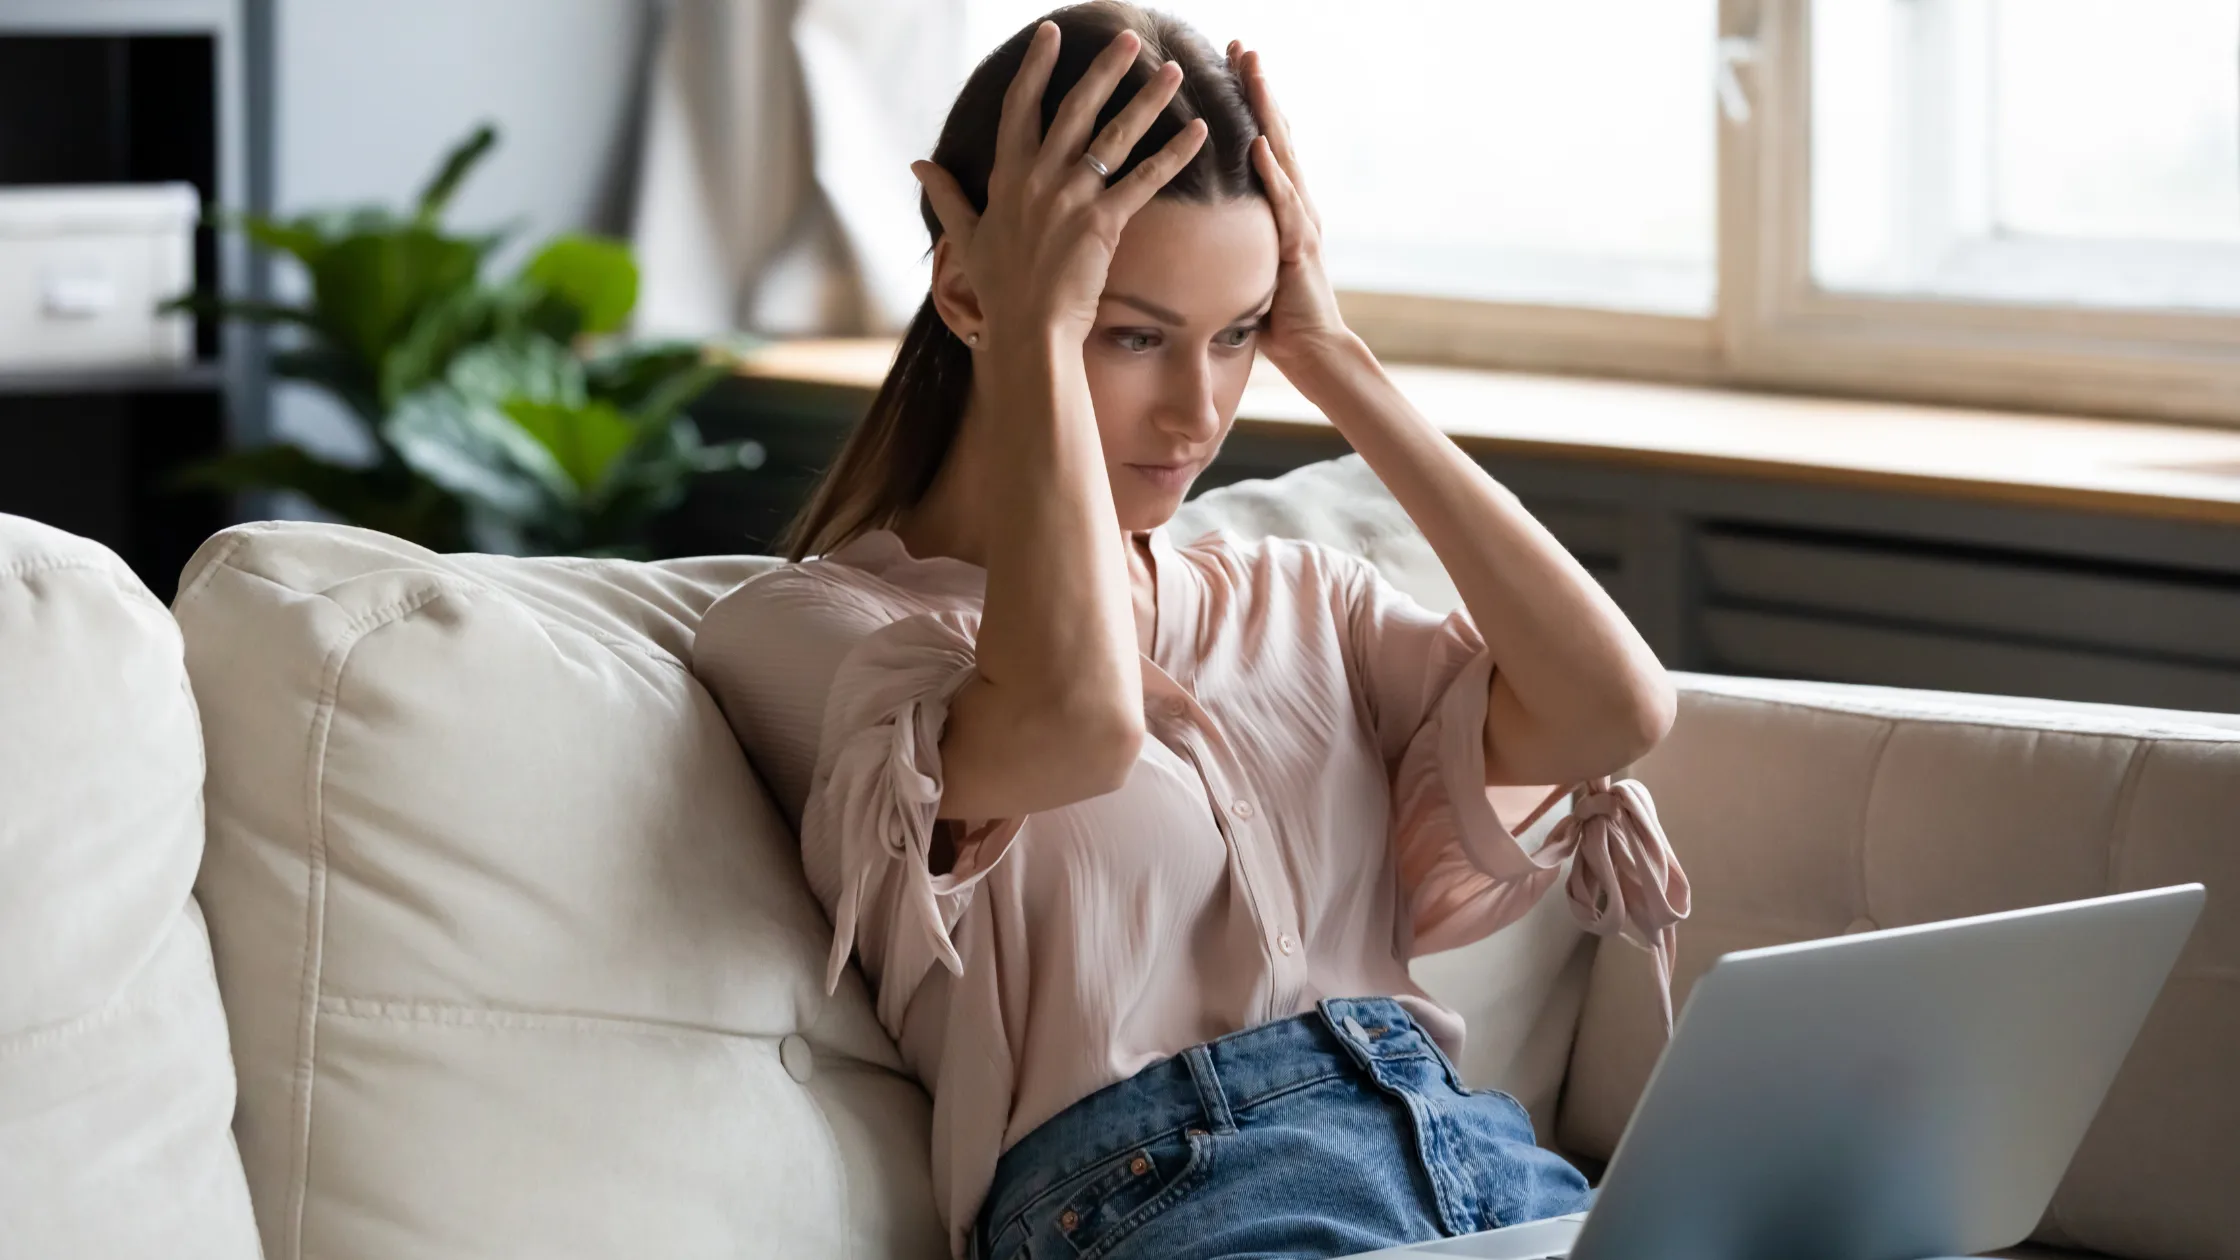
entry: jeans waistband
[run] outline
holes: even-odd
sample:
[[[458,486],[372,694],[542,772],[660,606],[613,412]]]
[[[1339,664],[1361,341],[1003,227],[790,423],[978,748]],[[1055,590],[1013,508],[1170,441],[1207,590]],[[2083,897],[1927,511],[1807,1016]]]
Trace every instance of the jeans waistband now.
[[[1443,1053],[1400,1004],[1390,997],[1322,998],[1311,1011],[1246,1029],[1188,1048],[1081,1099],[1025,1135],[1001,1155],[981,1218],[997,1230],[1048,1186],[1106,1154],[1194,1127],[1221,1134],[1235,1129],[1234,1113],[1266,1098],[1329,1077],[1367,1069],[1372,1060],[1439,1056]]]

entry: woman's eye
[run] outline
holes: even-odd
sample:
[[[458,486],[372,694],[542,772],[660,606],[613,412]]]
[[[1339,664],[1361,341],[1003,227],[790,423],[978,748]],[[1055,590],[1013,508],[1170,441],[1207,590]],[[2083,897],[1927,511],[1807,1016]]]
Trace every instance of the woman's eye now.
[[[1250,342],[1257,331],[1257,326],[1247,325],[1227,330],[1222,336],[1222,344],[1232,348],[1241,348]]]
[[[1123,332],[1116,335],[1119,343],[1125,350],[1138,353],[1146,351],[1154,347],[1158,340],[1155,334],[1144,332]]]

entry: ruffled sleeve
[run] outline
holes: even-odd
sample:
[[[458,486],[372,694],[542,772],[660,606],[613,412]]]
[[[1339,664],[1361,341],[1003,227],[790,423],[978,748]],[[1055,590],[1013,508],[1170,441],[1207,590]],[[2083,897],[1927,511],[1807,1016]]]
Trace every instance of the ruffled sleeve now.
[[[1346,606],[1347,650],[1392,780],[1391,836],[1406,913],[1396,916],[1402,958],[1437,952],[1472,943],[1521,918],[1558,880],[1565,881],[1574,916],[1590,933],[1624,935],[1652,952],[1664,983],[1664,1015],[1671,1022],[1670,982],[1676,947],[1675,925],[1689,913],[1690,887],[1662,831],[1648,792],[1639,782],[1602,779],[1558,786],[1517,829],[1521,832],[1569,795],[1575,804],[1536,850],[1528,852],[1495,812],[1487,790],[1483,734],[1496,663],[1464,609],[1442,616],[1424,609],[1365,562],[1354,563]]]
[[[966,828],[950,872],[934,875],[930,864],[943,781],[939,747],[953,696],[974,674],[975,615],[927,612],[897,620],[869,634],[846,653],[831,683],[802,833],[804,860],[820,890],[835,889],[828,906],[835,929],[826,968],[826,992],[834,991],[852,951],[860,951],[867,976],[879,996],[879,1015],[889,1029],[897,1029],[919,982],[935,961],[959,975],[965,966],[951,935],[976,885],[1000,860],[1019,831],[1021,819],[975,821]]]

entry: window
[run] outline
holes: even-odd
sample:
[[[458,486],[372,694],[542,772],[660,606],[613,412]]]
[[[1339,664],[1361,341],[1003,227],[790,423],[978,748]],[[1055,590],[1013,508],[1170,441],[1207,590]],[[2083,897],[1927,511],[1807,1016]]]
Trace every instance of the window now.
[[[1280,104],[1291,118],[1329,240],[1334,280],[1362,291],[1707,316],[1714,297],[1714,126],[1702,99],[1713,50],[1716,0],[1612,0],[1560,5],[1424,0],[1378,6],[1351,0],[1167,0],[1154,6],[1196,26],[1218,48],[1239,36],[1265,54]],[[1048,8],[1046,1],[974,3],[966,47],[983,52]]]
[[[2104,0],[1816,0],[1812,9],[1812,259],[1815,281],[1839,290],[1921,293],[1992,301],[2175,310],[2240,310],[2240,5],[2227,0],[2157,0],[2119,7]]]
[[[1220,42],[1235,32],[1265,51],[1310,170],[1349,320],[1389,357],[2240,424],[2240,138],[2240,2],[2215,0],[1429,0],[1374,6],[1342,0],[1168,0],[1163,6]],[[968,0],[968,47],[982,53],[1047,7],[1017,0]]]
[[[1720,374],[1747,383],[2035,408],[2240,424],[2240,163],[2240,18],[2219,0],[1726,0],[1724,11],[1748,107],[1722,131]]]

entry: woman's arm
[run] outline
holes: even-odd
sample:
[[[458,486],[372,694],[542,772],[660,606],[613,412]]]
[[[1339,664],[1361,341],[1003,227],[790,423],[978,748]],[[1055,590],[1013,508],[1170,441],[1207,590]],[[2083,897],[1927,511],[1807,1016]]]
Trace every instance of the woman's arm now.
[[[1095,119],[1141,48],[1133,31],[1115,38],[1066,96],[1045,134],[1038,135],[1040,107],[1058,51],[1058,28],[1045,22],[1006,93],[985,209],[976,211],[950,172],[929,161],[912,165],[943,227],[935,258],[934,302],[951,329],[972,344],[979,416],[965,426],[949,458],[972,461],[987,582],[972,677],[952,698],[939,749],[943,784],[938,816],[949,819],[1015,818],[1113,791],[1132,769],[1144,738],[1139,657],[1128,570],[1081,355],[1120,233],[1130,218],[1195,154],[1206,132],[1197,121],[1110,187],[1080,160],[1087,150],[1115,169],[1121,165],[1181,83],[1180,68],[1168,62],[1091,141]]]
[[[1030,330],[982,334],[991,409],[1005,417],[1000,440],[975,453],[993,484],[1017,488],[989,505],[985,558],[988,575],[973,678],[954,697],[940,750],[945,781],[939,816],[952,819],[1012,818],[1117,790],[1138,757],[1143,731],[1137,644],[1128,573],[1078,343]]]
[[[1601,586],[1518,501],[1413,407],[1358,338],[1350,335],[1284,368],[1287,375],[1361,454],[1421,530],[1454,581],[1497,664],[1484,728],[1488,784],[1555,784],[1608,774],[1648,752],[1671,727],[1676,702],[1673,687],[1653,653]]]
[[[1675,692],[1652,651],[1598,584],[1517,501],[1408,402],[1361,340],[1345,327],[1320,257],[1320,221],[1302,185],[1286,121],[1274,106],[1258,54],[1232,42],[1229,53],[1264,132],[1252,150],[1277,223],[1281,253],[1278,288],[1261,349],[1359,452],[1419,527],[1450,574],[1496,663],[1484,734],[1488,784],[1559,784],[1608,774],[1642,755],[1669,730],[1676,708]]]

